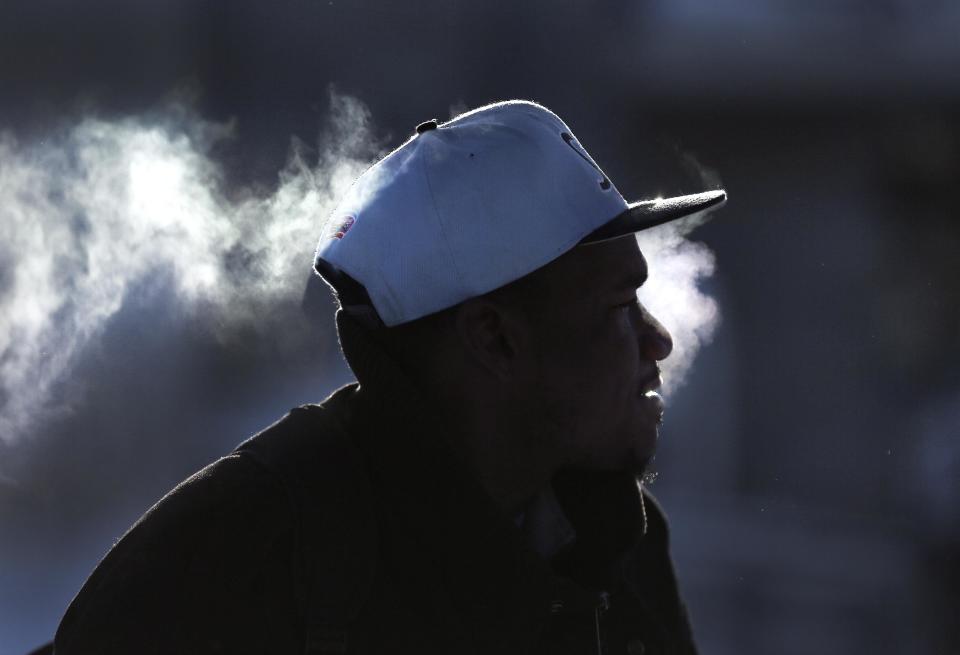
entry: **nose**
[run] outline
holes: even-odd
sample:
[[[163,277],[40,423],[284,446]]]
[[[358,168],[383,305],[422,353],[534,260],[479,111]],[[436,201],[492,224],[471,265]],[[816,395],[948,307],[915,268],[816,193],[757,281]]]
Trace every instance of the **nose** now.
[[[640,336],[641,346],[641,354],[646,358],[658,361],[665,359],[672,352],[673,346],[672,337],[666,328],[651,314],[645,308],[641,308]]]

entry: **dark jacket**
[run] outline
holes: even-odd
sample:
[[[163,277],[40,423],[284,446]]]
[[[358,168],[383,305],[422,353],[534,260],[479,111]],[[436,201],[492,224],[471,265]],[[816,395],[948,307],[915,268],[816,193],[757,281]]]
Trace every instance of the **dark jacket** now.
[[[108,553],[68,608],[55,637],[57,655],[124,653],[470,653],[690,654],[695,652],[668,553],[666,520],[656,503],[629,475],[564,472],[552,488],[577,538],[546,559],[530,546],[515,518],[503,516],[438,435],[446,428],[401,369],[348,316],[337,314],[342,348],[360,383],[344,386],[321,404],[303,406],[176,487],[140,519]]]

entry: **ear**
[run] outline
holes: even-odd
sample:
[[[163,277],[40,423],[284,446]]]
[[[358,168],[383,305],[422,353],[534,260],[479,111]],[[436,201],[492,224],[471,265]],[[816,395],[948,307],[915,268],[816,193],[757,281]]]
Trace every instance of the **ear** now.
[[[517,367],[522,358],[526,354],[525,349],[529,341],[529,326],[505,306],[482,297],[476,297],[463,302],[459,307],[455,319],[455,329],[461,344],[468,358],[502,382],[506,382],[517,374]]]

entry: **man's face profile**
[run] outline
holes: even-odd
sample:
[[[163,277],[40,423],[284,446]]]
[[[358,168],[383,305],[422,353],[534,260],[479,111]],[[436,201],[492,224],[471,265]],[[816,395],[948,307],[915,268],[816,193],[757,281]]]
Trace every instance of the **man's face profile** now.
[[[642,471],[655,452],[658,427],[663,409],[661,398],[652,391],[661,383],[657,362],[668,356],[673,346],[669,333],[640,305],[635,292],[647,277],[647,266],[633,235],[599,243],[579,246],[544,268],[548,299],[533,320],[538,337],[530,342],[537,371],[532,396],[539,419],[547,419],[564,466],[593,469]]]

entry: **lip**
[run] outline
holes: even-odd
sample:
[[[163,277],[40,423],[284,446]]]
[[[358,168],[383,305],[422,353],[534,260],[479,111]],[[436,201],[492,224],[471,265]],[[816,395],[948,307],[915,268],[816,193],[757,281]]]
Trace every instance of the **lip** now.
[[[662,379],[660,369],[655,369],[651,375],[643,382],[640,388],[640,394],[645,396],[652,392],[656,392],[662,385]]]
[[[665,408],[665,403],[660,394],[655,391],[649,391],[642,395],[642,400],[650,406],[652,410],[657,416],[658,421],[662,420],[663,415]]]
[[[665,402],[657,390],[662,386],[662,379],[660,370],[657,368],[645,379],[640,388],[640,395],[642,400],[648,407],[650,412],[656,416],[656,420],[658,424],[662,422],[665,409]]]

